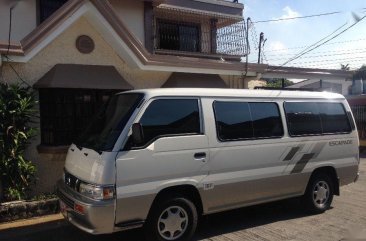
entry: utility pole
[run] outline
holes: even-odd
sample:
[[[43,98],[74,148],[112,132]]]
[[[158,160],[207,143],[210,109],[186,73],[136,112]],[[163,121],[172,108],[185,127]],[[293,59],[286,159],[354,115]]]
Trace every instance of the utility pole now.
[[[264,33],[262,32],[261,31],[259,40],[258,53],[258,64],[262,63],[261,62],[261,57],[262,47],[262,43],[264,40]]]

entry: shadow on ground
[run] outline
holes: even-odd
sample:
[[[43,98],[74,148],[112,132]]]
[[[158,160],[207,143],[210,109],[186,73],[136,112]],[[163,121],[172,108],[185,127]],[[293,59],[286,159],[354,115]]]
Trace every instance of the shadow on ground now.
[[[226,212],[210,215],[202,218],[194,240],[207,239],[219,235],[259,226],[284,220],[294,219],[307,216],[301,203],[298,199],[292,199],[283,201],[267,204],[244,208]],[[143,229],[127,231],[109,235],[103,235],[95,236],[87,234],[70,225],[64,221],[57,221],[44,224],[30,226],[23,228],[18,228],[4,231],[0,231],[0,240],[23,241],[62,241],[60,240],[75,241],[87,240],[94,241],[101,241],[105,240],[112,241],[116,240],[133,241],[139,241],[143,240]]]

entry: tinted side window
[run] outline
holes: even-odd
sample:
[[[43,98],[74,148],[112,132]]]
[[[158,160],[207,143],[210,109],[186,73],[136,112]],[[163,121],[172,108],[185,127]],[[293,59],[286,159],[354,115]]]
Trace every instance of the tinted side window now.
[[[217,132],[219,140],[232,140],[252,138],[254,137],[252,122],[248,103],[242,102],[215,102],[214,105]]]
[[[351,132],[352,127],[349,122],[349,119],[342,104],[340,103],[317,103],[313,102],[309,103],[296,102],[298,103],[289,102],[285,104],[285,109],[287,117],[289,133],[293,136],[302,135],[312,135],[327,134],[346,133]]]
[[[217,101],[214,104],[217,132],[220,140],[234,140],[258,138],[279,137],[283,136],[283,128],[281,119],[277,104],[273,103],[257,103],[235,102],[221,102]]]
[[[323,130],[323,134],[330,133],[343,133],[350,132],[351,128],[348,117],[344,109],[342,104],[338,103],[318,103],[319,110],[322,123]]]
[[[290,102],[285,103],[285,108],[288,124],[289,133],[294,136],[301,135],[315,135],[322,134],[322,128],[317,103],[304,103],[296,102],[298,103]]]
[[[200,134],[200,118],[199,113],[198,100],[194,99],[158,99],[160,100],[155,100],[148,106],[140,121],[141,126],[142,124],[145,140],[145,144],[157,137],[167,135],[192,134]]]
[[[277,104],[273,103],[249,103],[253,124],[254,133],[254,137],[258,138],[273,137],[281,137],[283,134],[283,128],[281,119],[279,111]]]

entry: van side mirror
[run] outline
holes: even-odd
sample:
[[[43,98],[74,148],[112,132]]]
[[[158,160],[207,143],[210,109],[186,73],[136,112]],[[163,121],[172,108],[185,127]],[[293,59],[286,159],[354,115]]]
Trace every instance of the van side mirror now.
[[[134,143],[138,145],[143,143],[144,142],[144,138],[143,129],[140,123],[134,123],[132,126],[132,138]]]

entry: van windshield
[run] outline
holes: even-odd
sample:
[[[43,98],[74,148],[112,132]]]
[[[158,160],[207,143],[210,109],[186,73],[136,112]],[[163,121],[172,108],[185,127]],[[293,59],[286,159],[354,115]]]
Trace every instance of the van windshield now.
[[[93,119],[90,124],[81,135],[75,143],[79,148],[83,147],[87,148],[92,149],[98,152],[107,151],[111,151],[113,148],[118,138],[131,116],[134,111],[139,104],[143,97],[143,94],[135,93],[129,94],[118,94],[112,97],[108,103]]]

